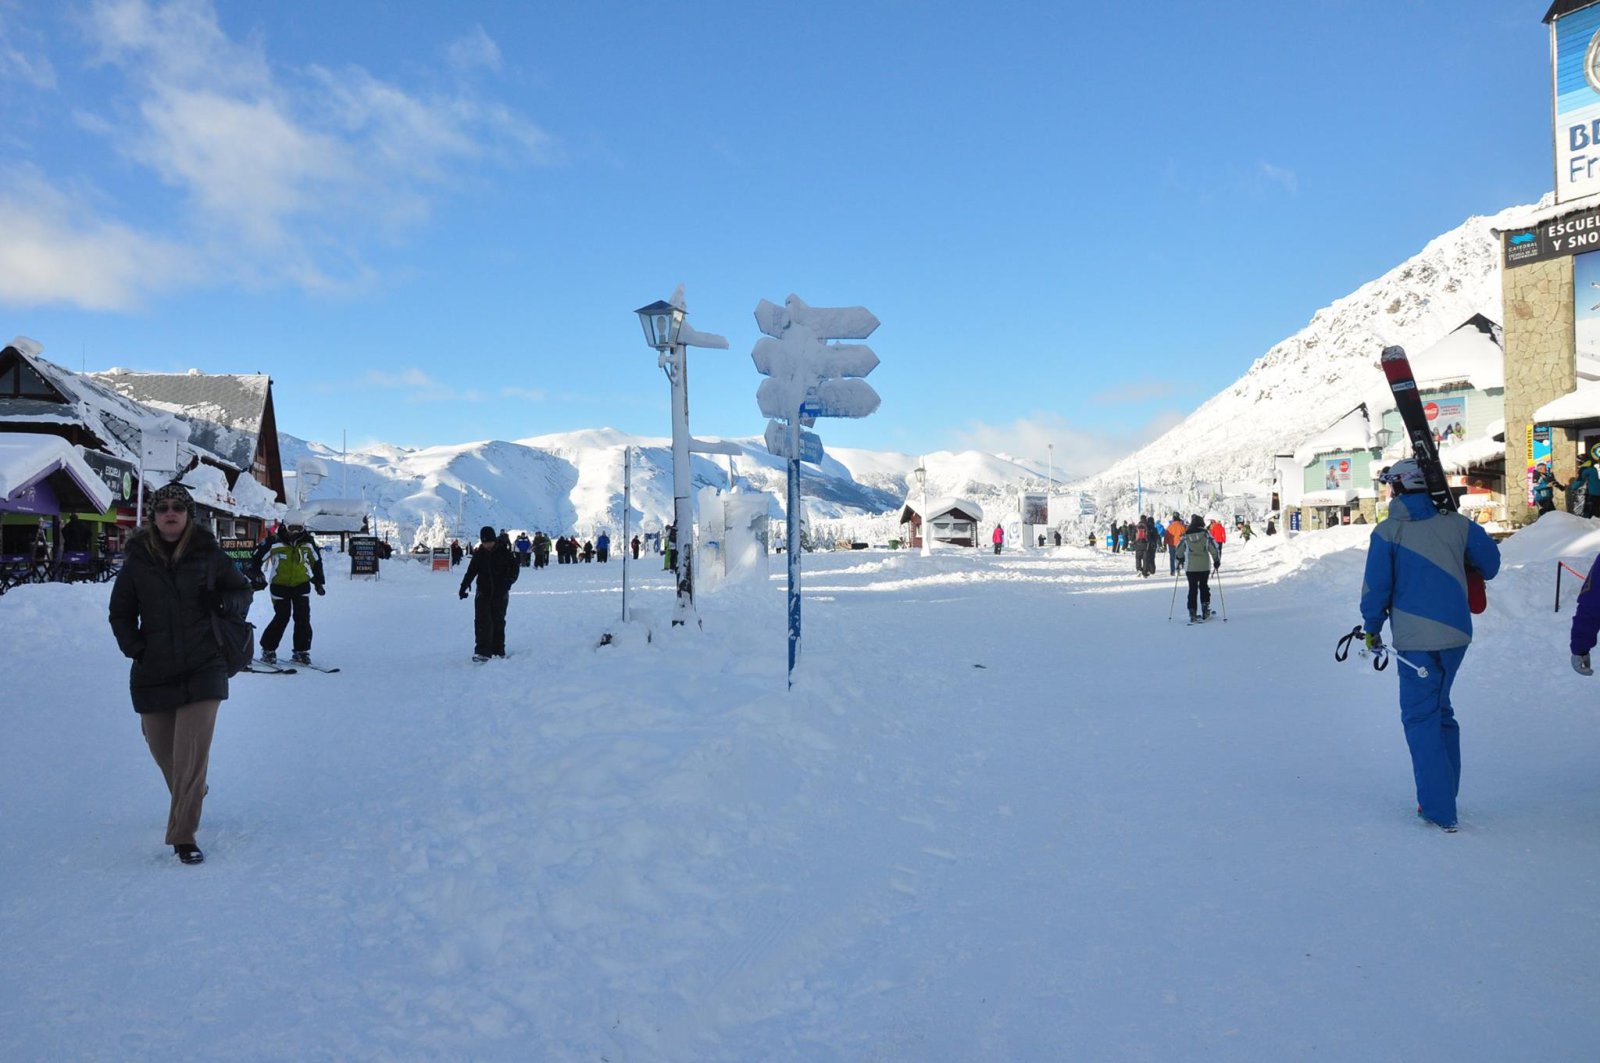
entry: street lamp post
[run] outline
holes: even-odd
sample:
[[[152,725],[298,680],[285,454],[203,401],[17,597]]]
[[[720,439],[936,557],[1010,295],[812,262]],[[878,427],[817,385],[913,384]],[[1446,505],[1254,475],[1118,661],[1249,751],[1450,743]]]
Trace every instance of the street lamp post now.
[[[658,350],[658,363],[671,383],[672,438],[674,504],[673,544],[676,597],[672,625],[677,626],[697,619],[693,599],[693,523],[690,494],[691,480],[686,369],[686,346],[681,339],[685,310],[662,299],[637,310],[648,345]]]
[[[1057,524],[1058,520],[1052,510],[1053,484],[1053,442],[1047,444],[1047,470],[1046,503],[1047,533],[1051,525]]]
[[[932,527],[928,510],[928,504],[926,484],[927,471],[923,462],[913,471],[921,493],[921,556],[930,556],[931,550],[931,535]]]

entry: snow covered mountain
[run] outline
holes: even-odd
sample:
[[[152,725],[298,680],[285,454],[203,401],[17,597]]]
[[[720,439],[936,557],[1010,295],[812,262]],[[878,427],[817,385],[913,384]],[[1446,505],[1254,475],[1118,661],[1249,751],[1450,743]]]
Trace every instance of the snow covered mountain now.
[[[604,528],[616,534],[623,528],[624,454],[632,447],[630,527],[657,531],[670,521],[673,506],[670,439],[632,436],[604,428],[505,441],[488,441],[414,449],[380,445],[342,455],[324,446],[279,434],[284,468],[292,472],[304,458],[318,458],[328,471],[327,479],[305,490],[307,499],[362,499],[382,531],[406,545],[475,534],[479,526],[589,536]],[[890,452],[841,449],[830,452],[820,468],[802,465],[803,501],[810,524],[829,535],[892,537],[901,505],[911,489],[918,457]],[[986,504],[1015,495],[1016,485],[1040,480],[1031,470],[992,455],[970,452],[928,454],[928,490],[931,496],[958,495]],[[695,489],[728,487],[730,468],[737,489],[768,494],[772,516],[781,517],[785,470],[758,439],[740,439],[738,455],[694,454],[691,463]]]
[[[1500,246],[1491,231],[1530,209],[1523,206],[1469,219],[1381,277],[1316,312],[1306,327],[1269,349],[1237,381],[1156,440],[1092,477],[1070,485],[1118,516],[1131,515],[1136,478],[1148,493],[1195,497],[1224,484],[1227,493],[1265,493],[1274,454],[1290,451],[1384,387],[1378,356],[1383,346],[1397,342],[1414,351],[1428,348],[1477,313],[1502,321]],[[585,535],[623,527],[624,452],[633,447],[631,526],[655,531],[671,521],[671,442],[602,428],[508,441],[490,441],[415,449],[379,446],[353,452],[342,462],[336,451],[286,435],[279,437],[286,471],[304,457],[320,457],[333,472],[309,498],[361,498],[386,532],[407,542],[438,542],[474,532],[480,525]],[[825,537],[888,539],[897,533],[899,508],[915,488],[914,468],[925,463],[930,497],[958,496],[979,503],[987,520],[1015,521],[1020,491],[1043,489],[1045,472],[1035,462],[973,451],[913,455],[843,448],[829,451],[822,467],[802,466],[807,519]],[[730,470],[738,489],[768,493],[773,517],[782,517],[784,466],[756,438],[734,440],[741,452],[732,456],[697,454],[692,459],[694,487],[728,487]],[[1074,519],[1077,509],[1057,503],[1056,519]]]
[[[1212,398],[1160,438],[1076,486],[1103,499],[1126,499],[1140,474],[1146,489],[1182,492],[1195,481],[1261,484],[1270,478],[1273,454],[1287,452],[1384,387],[1378,356],[1385,345],[1400,344],[1413,351],[1429,347],[1476,314],[1503,322],[1499,240],[1490,232],[1531,209],[1520,205],[1491,216],[1476,216],[1427,244],[1420,252],[1377,279],[1315,313],[1306,327],[1266,351],[1232,386]]]

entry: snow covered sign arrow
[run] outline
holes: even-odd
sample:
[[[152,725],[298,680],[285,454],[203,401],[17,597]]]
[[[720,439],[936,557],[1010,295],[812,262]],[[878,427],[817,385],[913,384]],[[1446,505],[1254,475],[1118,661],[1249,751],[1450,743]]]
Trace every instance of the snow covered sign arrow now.
[[[881,405],[881,398],[867,381],[856,379],[829,379],[821,381],[802,401],[798,413],[803,418],[829,417],[850,418],[867,417]]]
[[[824,454],[821,439],[814,433],[802,431],[797,433],[799,445],[798,453],[791,453],[790,438],[793,433],[790,428],[774,420],[770,420],[764,435],[765,442],[769,453],[777,457],[790,458],[821,466]]]
[[[759,327],[765,335],[752,349],[752,359],[758,371],[769,378],[758,388],[758,403],[765,416],[789,421],[800,416],[800,403],[814,399],[818,413],[806,416],[868,416],[880,403],[875,391],[859,379],[868,375],[880,364],[877,355],[865,344],[831,344],[830,339],[859,339],[871,335],[880,321],[864,307],[814,308],[792,293],[782,307],[762,299],[754,312]],[[841,385],[849,381],[853,387],[823,390],[829,385]]]

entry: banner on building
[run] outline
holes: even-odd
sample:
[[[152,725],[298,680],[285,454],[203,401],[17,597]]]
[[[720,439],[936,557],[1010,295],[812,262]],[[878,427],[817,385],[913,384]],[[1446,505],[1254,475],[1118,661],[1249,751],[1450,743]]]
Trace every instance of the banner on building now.
[[[1557,17],[1552,25],[1554,74],[1555,187],[1557,203],[1600,192],[1600,6],[1591,6]]]
[[[1541,426],[1531,424],[1527,426],[1527,444],[1525,452],[1527,456],[1526,476],[1527,480],[1527,504],[1534,507],[1533,490],[1534,470],[1537,464],[1550,462],[1552,454],[1552,429],[1548,426]]]
[[[1436,446],[1445,446],[1462,440],[1466,437],[1467,414],[1467,400],[1465,396],[1428,399],[1422,404]]]
[[[1549,259],[1573,256],[1600,249],[1600,208],[1591,207],[1539,223],[1528,228],[1503,231],[1503,260],[1506,268],[1528,265]]]
[[[1351,486],[1351,463],[1349,458],[1330,458],[1324,460],[1324,490],[1349,490]]]

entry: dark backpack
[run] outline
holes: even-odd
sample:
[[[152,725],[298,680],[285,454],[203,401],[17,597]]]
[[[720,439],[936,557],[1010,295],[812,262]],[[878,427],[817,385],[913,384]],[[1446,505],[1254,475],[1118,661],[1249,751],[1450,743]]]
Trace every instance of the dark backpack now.
[[[230,677],[247,668],[255,653],[255,627],[245,616],[236,614],[226,600],[218,600],[215,591],[215,572],[217,561],[213,561],[207,572],[206,588],[208,600],[213,602],[210,613],[211,626]]]

